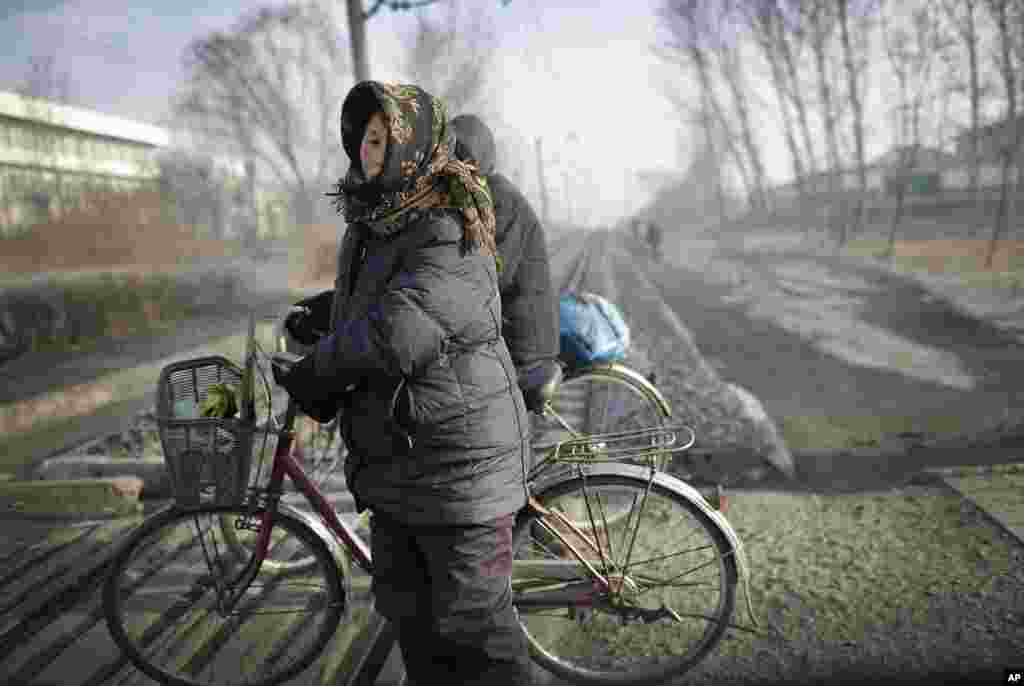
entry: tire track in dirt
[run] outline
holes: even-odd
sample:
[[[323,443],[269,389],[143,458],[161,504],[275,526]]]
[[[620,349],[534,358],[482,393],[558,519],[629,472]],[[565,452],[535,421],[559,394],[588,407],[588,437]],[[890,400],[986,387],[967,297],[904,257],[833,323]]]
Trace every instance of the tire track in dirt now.
[[[789,475],[793,474],[794,460],[777,427],[756,396],[743,386],[725,381],[701,353],[690,330],[631,256],[620,245],[615,234],[606,233],[595,247],[593,264],[588,272],[587,286],[620,306],[630,322],[635,352],[644,358],[643,364],[656,368],[659,373],[658,385],[670,400],[680,421],[695,425],[699,448],[720,451],[717,457],[718,468],[727,470],[732,477],[744,472],[749,477],[759,478],[759,472],[769,465]]]

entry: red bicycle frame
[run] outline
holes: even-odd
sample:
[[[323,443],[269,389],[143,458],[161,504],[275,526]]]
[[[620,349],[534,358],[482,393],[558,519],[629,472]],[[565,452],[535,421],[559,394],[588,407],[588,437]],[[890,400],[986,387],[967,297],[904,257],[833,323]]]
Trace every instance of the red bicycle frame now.
[[[341,539],[351,552],[356,563],[367,573],[372,573],[372,559],[369,547],[347,524],[340,519],[332,506],[305,473],[301,466],[290,454],[294,436],[293,426],[297,412],[294,401],[289,399],[282,429],[278,435],[278,442],[273,458],[271,475],[267,488],[268,493],[275,497],[275,506],[267,507],[262,515],[261,524],[256,543],[256,559],[263,560],[269,549],[270,537],[273,516],[276,510],[276,500],[283,492],[282,486],[284,477],[288,477],[313,506],[314,510],[335,535]]]

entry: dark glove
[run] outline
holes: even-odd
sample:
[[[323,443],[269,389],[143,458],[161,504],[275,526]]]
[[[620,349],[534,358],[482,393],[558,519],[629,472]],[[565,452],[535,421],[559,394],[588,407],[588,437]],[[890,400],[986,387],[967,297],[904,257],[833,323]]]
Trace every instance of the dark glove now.
[[[297,302],[284,320],[284,327],[293,338],[302,345],[309,346],[314,345],[329,331],[334,294],[334,290],[328,290],[317,295]]]
[[[273,372],[275,380],[279,385],[283,386],[302,412],[320,423],[329,423],[335,418],[341,405],[343,392],[335,389],[315,374],[314,355],[306,355],[285,373],[274,367]]]
[[[561,380],[562,374],[561,366],[556,360],[544,359],[517,368],[517,374],[518,384],[522,392],[527,409],[538,414],[542,413],[545,405]]]

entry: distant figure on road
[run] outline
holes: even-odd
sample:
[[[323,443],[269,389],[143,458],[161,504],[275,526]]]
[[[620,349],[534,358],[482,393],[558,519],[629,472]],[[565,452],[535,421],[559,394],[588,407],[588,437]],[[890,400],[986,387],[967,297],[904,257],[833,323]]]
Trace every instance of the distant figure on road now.
[[[495,170],[496,148],[492,132],[478,116],[467,114],[455,117],[451,122],[456,138],[456,156],[463,161],[475,161],[487,181],[494,203],[496,222],[496,242],[502,264],[499,281],[503,319],[502,334],[508,345],[528,408],[536,413],[541,410],[542,399],[537,392],[554,371],[560,350],[559,319],[556,294],[552,283],[544,229],[526,198],[509,179]]]
[[[642,223],[637,219],[632,219],[630,223],[634,240],[638,242],[642,241],[641,231]]]
[[[653,221],[647,221],[647,241],[651,251],[651,256],[655,261],[660,260],[661,254],[661,247],[663,235],[661,227]]]

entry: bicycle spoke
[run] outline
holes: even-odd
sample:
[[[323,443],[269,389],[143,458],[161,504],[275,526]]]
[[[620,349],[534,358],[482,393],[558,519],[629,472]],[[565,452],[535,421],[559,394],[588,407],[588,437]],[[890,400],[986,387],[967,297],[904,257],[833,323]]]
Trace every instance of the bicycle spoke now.
[[[230,553],[220,537],[225,516],[233,522],[249,513],[242,508],[232,513],[167,514],[167,523],[150,534],[155,539],[185,539],[189,544],[167,564],[153,564],[159,559],[151,554],[139,554],[147,545],[125,551],[104,594],[113,635],[137,665],[157,680],[181,679],[202,685],[241,684],[259,685],[277,683],[307,666],[326,645],[345,606],[335,562],[325,547],[309,548],[316,535],[295,520],[275,520],[274,529],[288,535],[275,538],[275,549],[284,561],[312,556],[313,566],[300,572],[266,568],[262,564],[251,571],[257,575],[246,586],[231,590],[229,583],[237,583],[246,565]],[[224,601],[228,593],[241,593],[236,606],[227,611]]]
[[[717,526],[688,496],[656,484],[650,471],[643,478],[579,469],[576,476],[557,483],[536,496],[538,511],[517,526],[515,603],[533,653],[545,668],[566,679],[623,685],[650,683],[683,673],[711,649],[720,638],[733,609],[737,572],[725,537],[711,534]],[[540,512],[562,512],[593,546],[581,548],[582,556],[566,550],[538,527]],[[608,588],[601,586],[599,576],[587,571],[585,558],[593,558]]]

